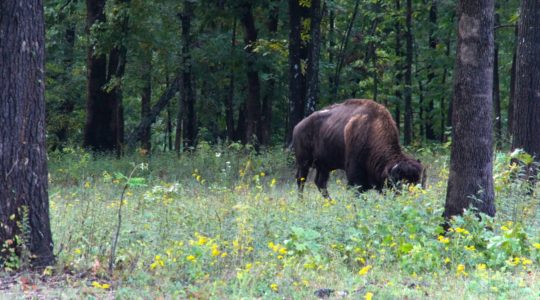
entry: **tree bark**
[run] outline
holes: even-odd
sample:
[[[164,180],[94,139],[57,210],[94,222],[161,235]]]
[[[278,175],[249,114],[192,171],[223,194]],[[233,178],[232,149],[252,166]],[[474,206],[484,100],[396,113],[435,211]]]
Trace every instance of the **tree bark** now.
[[[287,144],[291,142],[293,128],[303,119],[305,110],[305,90],[306,78],[302,71],[302,61],[306,59],[306,48],[301,39],[302,25],[302,16],[305,15],[304,10],[300,5],[298,0],[288,0],[289,10],[289,47],[288,45],[289,55],[288,59],[289,63],[289,102],[290,106],[289,115],[289,127],[287,131]]]
[[[234,98],[235,80],[234,67],[231,63],[231,68],[229,76],[229,83],[225,106],[226,116],[227,136],[230,142],[235,140],[234,117]],[[236,47],[236,34],[237,22],[235,17],[233,24],[231,40],[231,48],[230,52],[232,57]]]
[[[493,62],[494,60],[493,71],[493,91],[492,89],[493,97],[494,110],[495,140],[500,142],[502,138],[502,124],[500,96],[499,75],[499,46],[497,40],[496,30],[494,30],[494,55]],[[494,25],[496,27],[500,25],[499,17],[500,18],[498,13],[495,14]],[[498,142],[495,144],[499,144]]]
[[[446,219],[460,214],[471,205],[477,212],[481,212],[491,216],[495,216],[494,192],[492,171],[493,167],[492,158],[492,97],[494,36],[493,32],[494,18],[494,0],[482,0],[476,1],[460,0],[458,4],[458,28],[457,53],[454,76],[453,119],[453,141],[451,149],[450,172],[445,208],[443,215]]]
[[[43,4],[41,0],[26,2],[11,0],[2,0],[0,4],[0,93],[0,142],[0,222],[0,240],[4,246],[5,242],[11,240],[22,263],[30,262],[32,267],[43,267],[54,263],[53,244],[49,218],[47,159],[45,143],[45,109],[44,88],[45,78],[44,74],[45,38]],[[17,244],[15,240],[17,235],[21,244]]]
[[[197,121],[195,109],[195,104],[196,100],[194,96],[192,69],[191,46],[191,22],[194,11],[194,3],[189,0],[184,0],[184,11],[181,15],[182,31],[182,61],[183,65],[182,80],[183,86],[181,93],[184,111],[183,126],[183,132],[184,146],[187,148],[195,146],[197,133]]]
[[[117,136],[117,132],[114,126],[116,123],[115,117],[116,107],[112,104],[108,102],[108,98],[103,88],[107,82],[107,59],[105,54],[94,54],[95,43],[91,43],[88,47],[87,52],[87,86],[86,119],[83,146],[89,149],[99,151],[111,151],[115,150]],[[97,23],[105,22],[105,13],[104,15],[105,0],[86,0],[87,9],[86,26],[87,35],[90,35],[90,29]]]
[[[260,87],[259,74],[256,65],[256,53],[253,52],[255,42],[257,41],[257,32],[253,15],[251,3],[248,1],[243,4],[241,8],[241,21],[244,27],[245,31],[244,39],[247,58],[247,70],[246,72],[248,88],[248,93],[246,101],[246,131],[242,141],[245,143],[250,143],[256,145],[261,141],[259,132],[261,110],[260,97]]]
[[[412,21],[412,16],[413,12],[412,7],[412,0],[407,0],[406,23],[406,58],[405,81],[405,100],[404,104],[405,108],[404,117],[404,145],[410,145],[412,141],[413,135],[412,129],[413,123],[412,100],[412,75],[413,53],[413,44]]]
[[[320,0],[311,0],[310,15],[311,22],[310,23],[310,40],[308,52],[307,81],[306,102],[305,115],[308,115],[315,111],[319,95],[319,65],[321,41],[321,30],[320,26],[322,17],[321,2]]]
[[[508,111],[508,120],[507,131],[508,137],[512,140],[514,116],[515,83],[516,73],[517,54],[518,42],[518,26],[516,24],[514,34],[514,47],[512,61],[510,79],[510,83]]]
[[[143,65],[142,76],[143,86],[141,94],[141,120],[144,119],[149,115],[151,107],[152,83],[152,78],[151,74],[152,66],[152,51],[146,51],[143,58],[144,62]],[[149,154],[151,150],[151,125],[147,125],[149,126],[144,127],[141,135],[141,147],[145,152]],[[169,126],[169,121],[166,125]]]
[[[514,124],[512,128],[513,135],[512,146],[513,149],[519,148],[523,149],[534,157],[536,162],[540,161],[540,54],[540,2],[536,0],[523,0],[521,6],[521,14],[518,28],[518,40],[516,64],[515,92],[514,105]]]
[[[401,118],[401,114],[402,92],[402,69],[401,58],[402,54],[401,37],[401,24],[399,20],[399,16],[401,15],[401,4],[400,0],[396,0],[395,5],[396,11],[398,17],[395,18],[395,36],[396,34],[395,43],[395,54],[398,59],[395,65],[396,66],[395,95],[395,106],[394,117],[398,131],[400,130]]]
[[[437,0],[431,0],[431,5],[429,13],[429,20],[430,24],[429,33],[429,46],[431,50],[432,50],[434,54],[437,47],[439,41],[436,35],[435,31],[437,27]],[[433,98],[429,94],[428,97],[427,110],[425,116],[425,131],[427,140],[436,140],[437,138],[435,134],[433,118],[434,114],[434,103]],[[429,86],[433,81],[435,77],[435,74],[433,70],[433,65],[430,63],[428,66],[429,71],[427,77],[427,84],[429,90]]]

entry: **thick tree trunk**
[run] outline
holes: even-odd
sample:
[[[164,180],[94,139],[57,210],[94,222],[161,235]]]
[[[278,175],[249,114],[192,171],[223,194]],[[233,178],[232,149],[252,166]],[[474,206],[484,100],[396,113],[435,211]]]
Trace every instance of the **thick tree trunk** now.
[[[2,246],[11,239],[18,255],[30,254],[21,257],[21,264],[30,262],[33,267],[42,267],[54,263],[53,246],[49,217],[47,157],[45,144],[44,53],[45,32],[44,27],[43,4],[41,0],[26,2],[11,0],[2,0],[0,4],[0,109],[0,143],[0,211],[0,241]],[[24,245],[15,243],[16,235]],[[0,253],[0,265],[2,260]]]
[[[404,107],[405,105],[404,124],[404,145],[410,145],[412,141],[413,137],[413,129],[412,94],[412,75],[413,53],[413,44],[412,21],[412,16],[413,12],[412,7],[412,0],[407,0],[406,23],[406,58],[405,81],[405,99]]]
[[[103,89],[107,81],[107,60],[106,55],[100,54],[94,54],[95,43],[91,43],[88,47],[87,52],[87,91],[86,114],[86,120],[83,147],[98,151],[111,151],[115,150],[117,135],[115,124],[116,108],[109,103],[107,94]],[[88,36],[90,33],[90,29],[94,24],[105,21],[104,6],[105,8],[105,0],[86,0],[87,9],[86,28]]]
[[[287,133],[287,144],[291,142],[293,128],[302,120],[305,114],[305,94],[306,78],[302,71],[302,61],[307,59],[307,49],[301,38],[302,26],[302,21],[303,17],[307,16],[306,9],[301,7],[298,0],[289,0],[289,49],[289,102],[290,106],[289,115],[289,121]]]
[[[255,42],[257,41],[257,32],[250,2],[248,1],[242,5],[241,20],[245,30],[244,40],[247,59],[247,70],[246,72],[248,88],[248,93],[246,101],[246,131],[243,140],[246,143],[251,143],[257,145],[260,141],[259,131],[261,110],[260,97],[260,85],[259,76],[256,64],[256,53],[253,52]]]
[[[182,30],[182,60],[183,66],[182,79],[183,87],[181,91],[181,95],[184,109],[183,128],[184,133],[183,137],[184,141],[184,146],[187,148],[195,146],[197,133],[197,121],[195,107],[196,100],[194,94],[192,72],[191,43],[191,22],[194,11],[194,3],[189,0],[184,0],[184,11],[181,16]]]
[[[322,17],[321,2],[320,0],[311,0],[310,15],[310,39],[308,56],[307,77],[306,106],[305,111],[305,115],[308,115],[315,111],[319,95],[319,65],[321,41],[321,30],[320,26]]]
[[[512,148],[514,149],[519,148],[523,149],[528,153],[534,156],[536,161],[540,161],[540,49],[540,2],[536,0],[523,0],[521,6],[521,14],[518,29],[518,42],[516,66],[514,113],[514,118]]]
[[[446,219],[460,214],[471,205],[478,211],[491,216],[495,216],[492,152],[492,110],[493,60],[494,40],[493,36],[494,14],[494,0],[482,0],[476,1],[460,0],[458,6],[458,28],[457,53],[454,76],[453,119],[453,141],[451,149],[450,172],[445,208],[443,215]]]

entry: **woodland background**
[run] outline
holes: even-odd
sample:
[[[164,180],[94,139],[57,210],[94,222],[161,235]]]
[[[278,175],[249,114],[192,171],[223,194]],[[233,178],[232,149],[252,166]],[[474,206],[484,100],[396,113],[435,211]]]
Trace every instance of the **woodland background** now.
[[[117,1],[113,0],[65,1],[47,0],[46,4],[48,143],[50,149],[60,149],[68,145],[84,145],[90,148],[107,150],[124,149],[126,144],[135,145],[134,131],[156,103],[159,113],[150,130],[143,126],[137,132],[142,142],[138,147],[163,151],[193,147],[197,141],[217,142],[226,140],[248,142],[257,145],[286,145],[293,125],[314,110],[352,97],[373,99],[387,105],[402,132],[405,145],[446,141],[449,135],[456,36],[456,2],[443,0],[423,1],[312,1],[320,10],[313,9],[311,1],[299,1],[296,10],[289,10],[287,1]],[[507,142],[512,106],[511,91],[519,1],[497,1],[494,101],[494,133],[500,145]],[[87,86],[87,67],[94,74],[95,82],[107,86],[103,92]],[[96,102],[95,112],[86,112],[87,91],[90,99],[116,99],[106,104]],[[314,33],[310,25],[320,20],[320,33]],[[310,58],[318,52],[320,59],[318,66]],[[110,138],[100,142],[93,131]],[[94,13],[86,14],[87,8],[94,7]],[[290,75],[295,67],[298,75]]]
[[[520,4],[525,6],[529,23],[535,20],[537,1],[495,1],[493,97],[493,134],[488,117],[480,118],[478,111],[489,112],[490,96],[463,94],[463,82],[476,91],[490,88],[481,81],[491,77],[491,60],[484,57],[477,68],[456,61],[457,5],[483,18],[482,29],[491,32],[491,1],[399,0],[180,1],[104,0],[47,0],[23,6],[16,0],[0,2],[19,14],[0,13],[0,28],[16,29],[14,35],[0,31],[10,47],[0,47],[0,59],[11,68],[0,68],[2,99],[1,155],[0,166],[7,181],[0,181],[0,196],[11,196],[0,204],[0,268],[0,294],[7,297],[185,299],[295,298],[408,299],[502,298],[538,299],[540,295],[540,203],[536,164],[535,115],[514,113],[514,103],[528,103],[532,106],[515,105],[518,113],[535,105],[533,80],[524,83],[518,102],[514,100],[515,67],[535,79],[535,42],[524,45],[516,60],[516,37],[518,20]],[[351,97],[371,98],[387,106],[398,125],[406,151],[421,159],[428,170],[428,185],[359,193],[347,187],[342,171],[332,172],[329,189],[333,198],[323,198],[308,178],[304,199],[298,199],[291,152],[287,148],[293,126],[312,111]],[[45,9],[45,81],[42,85],[43,43],[32,43],[33,55],[24,48],[26,35],[42,42],[42,3]],[[489,33],[466,41],[477,50],[470,54],[492,53]],[[513,115],[524,121],[525,140],[511,146]],[[476,116],[469,124],[478,128],[452,132],[452,110],[455,116]],[[462,204],[453,218],[444,218],[445,204]],[[484,203],[478,194],[493,210],[460,210]],[[446,189],[457,176],[463,184],[454,184],[454,197]],[[47,105],[46,153],[43,99]],[[485,174],[470,172],[479,166],[485,167]],[[479,185],[469,192],[468,178]],[[483,73],[482,80],[466,76]]]

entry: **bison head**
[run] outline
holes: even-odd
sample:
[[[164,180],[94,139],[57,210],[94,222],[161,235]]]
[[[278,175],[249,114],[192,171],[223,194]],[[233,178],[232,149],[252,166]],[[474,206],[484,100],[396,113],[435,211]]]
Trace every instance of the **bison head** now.
[[[399,183],[403,183],[416,184],[421,183],[422,187],[425,187],[426,175],[425,170],[420,161],[411,158],[407,158],[396,163],[391,169],[389,173],[389,181],[394,185]]]

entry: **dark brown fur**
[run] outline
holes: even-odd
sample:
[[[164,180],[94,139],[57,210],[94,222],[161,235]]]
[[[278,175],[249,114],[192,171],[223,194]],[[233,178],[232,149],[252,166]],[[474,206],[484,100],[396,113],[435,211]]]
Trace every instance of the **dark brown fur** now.
[[[399,132],[388,110],[383,106],[371,100],[359,99],[350,99],[342,103],[329,106],[308,116],[295,126],[293,133],[293,148],[295,153],[297,165],[297,172],[296,176],[299,190],[302,193],[305,180],[312,166],[318,171],[315,180],[316,185],[324,196],[329,197],[326,189],[330,171],[337,169],[345,170],[349,185],[358,186],[361,191],[372,188],[381,190],[387,181],[391,182],[406,181],[410,183],[418,183],[422,180],[423,166],[416,160],[402,152],[399,142]]]

